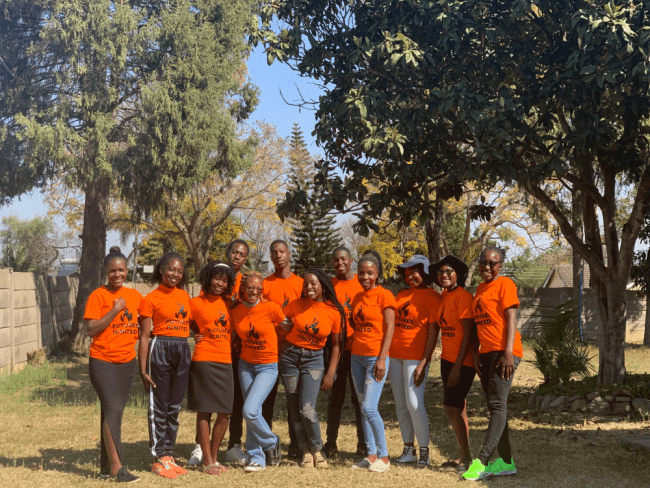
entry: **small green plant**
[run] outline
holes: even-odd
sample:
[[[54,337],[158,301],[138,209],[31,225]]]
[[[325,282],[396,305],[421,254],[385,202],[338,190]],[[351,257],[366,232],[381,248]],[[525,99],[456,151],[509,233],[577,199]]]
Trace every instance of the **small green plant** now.
[[[33,387],[57,385],[65,386],[67,383],[67,372],[64,366],[56,366],[47,361],[41,366],[36,367],[29,365],[19,372],[0,375],[0,392],[6,394],[10,394],[25,388]]]
[[[537,325],[540,330],[539,336],[532,343],[535,360],[530,362],[540,370],[544,377],[544,384],[551,386],[569,382],[572,377],[585,378],[593,371],[589,363],[588,345],[582,342],[577,324],[576,301],[570,301],[555,307],[538,307],[535,316],[539,319]]]

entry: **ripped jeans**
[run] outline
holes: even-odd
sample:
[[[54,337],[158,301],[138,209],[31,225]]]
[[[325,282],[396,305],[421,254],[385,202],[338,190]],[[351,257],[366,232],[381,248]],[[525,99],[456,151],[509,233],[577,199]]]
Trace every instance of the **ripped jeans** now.
[[[316,410],[316,403],[322,380],[324,369],[323,350],[308,350],[290,344],[282,354],[279,361],[279,369],[287,398],[287,402],[298,443],[299,449],[308,449],[312,452],[318,452],[322,450],[322,440],[318,416]]]

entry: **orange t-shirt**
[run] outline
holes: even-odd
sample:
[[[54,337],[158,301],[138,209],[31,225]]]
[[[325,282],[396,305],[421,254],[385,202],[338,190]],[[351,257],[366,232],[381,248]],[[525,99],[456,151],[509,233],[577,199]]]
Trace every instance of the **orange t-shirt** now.
[[[351,314],[351,305],[352,301],[357,294],[364,291],[360,283],[356,274],[349,280],[341,280],[334,278],[331,280],[338,300],[345,310],[346,318],[346,345],[345,350],[351,350],[354,338],[354,330],[350,324],[349,321]]]
[[[365,356],[378,356],[381,350],[381,346],[385,331],[385,325],[383,312],[387,308],[396,308],[396,303],[395,298],[391,292],[381,286],[377,286],[371,290],[362,292],[356,295],[352,302],[352,316],[355,328],[355,336],[351,354]]]
[[[286,306],[292,301],[300,297],[302,293],[303,283],[303,279],[292,273],[287,279],[279,278],[273,274],[264,279],[263,284],[263,297],[276,303],[282,308]]]
[[[421,360],[426,348],[429,324],[435,322],[440,301],[440,294],[431,288],[419,289],[409,288],[398,293],[396,297],[395,329],[389,353],[390,357],[406,360]]]
[[[277,304],[271,301],[264,301],[251,308],[244,307],[243,303],[239,302],[231,308],[231,319],[235,330],[243,342],[240,358],[252,364],[265,364],[278,362],[278,342],[276,326],[285,319],[285,315]]]
[[[146,318],[151,318],[153,323],[153,327],[152,334],[155,336],[184,337],[189,337],[189,323],[192,318],[190,304],[190,297],[186,291],[178,288],[171,288],[160,284],[156,289],[152,291],[144,297],[140,305],[139,316]]]
[[[317,350],[323,349],[331,332],[338,334],[341,330],[341,316],[337,308],[329,303],[323,302],[316,302],[308,298],[300,298],[289,303],[283,310],[284,314],[293,321],[293,327],[286,337],[286,340],[293,345],[306,349]]]
[[[473,297],[471,293],[463,288],[459,286],[452,291],[443,290],[441,297],[441,302],[436,320],[439,326],[441,333],[442,353],[441,358],[451,363],[455,363],[458,357],[464,335],[464,329],[462,325],[462,319],[473,319],[474,314],[472,307]],[[474,367],[471,351],[469,349],[466,355],[462,362],[464,366]]]
[[[486,353],[494,351],[504,351],[506,347],[505,310],[511,307],[518,308],[519,304],[516,285],[510,278],[500,276],[489,283],[481,283],[477,288],[472,306],[477,327],[481,353]],[[520,333],[516,330],[512,354],[522,359],[523,355]]]
[[[114,301],[121,296],[126,302],[126,307],[116,316],[108,327],[93,337],[90,347],[90,357],[112,363],[120,364],[128,362],[135,358],[135,344],[138,340],[139,336],[137,313],[142,297],[140,293],[134,289],[123,287],[113,293],[104,285],[92,292],[87,301],[83,320],[98,320],[105,316],[113,307]]]
[[[197,325],[204,339],[195,345],[192,361],[208,361],[228,364],[232,363],[231,352],[231,328],[229,306],[221,296],[207,295],[202,295],[192,299],[190,303],[193,319]]]
[[[233,285],[232,292],[229,296],[225,297],[228,298],[231,304],[235,302],[238,297],[239,290],[241,285],[242,274],[241,272],[236,274],[235,282]]]

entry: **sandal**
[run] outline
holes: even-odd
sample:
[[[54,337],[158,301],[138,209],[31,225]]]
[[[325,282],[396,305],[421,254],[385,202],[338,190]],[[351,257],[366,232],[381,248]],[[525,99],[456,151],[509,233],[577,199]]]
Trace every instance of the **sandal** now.
[[[228,469],[218,462],[214,463],[206,466],[204,466],[203,470],[205,474],[212,475],[220,475]]]

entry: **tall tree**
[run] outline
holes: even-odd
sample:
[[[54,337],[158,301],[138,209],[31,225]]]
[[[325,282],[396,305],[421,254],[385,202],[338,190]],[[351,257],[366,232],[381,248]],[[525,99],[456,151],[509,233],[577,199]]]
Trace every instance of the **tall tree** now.
[[[343,210],[349,202],[359,202],[362,228],[387,208],[405,224],[416,218],[423,224],[433,215],[434,203],[427,200],[432,184],[449,190],[449,197],[457,194],[457,184],[464,181],[515,181],[551,213],[565,238],[591,268],[591,286],[597,297],[603,326],[599,331],[599,383],[612,384],[625,382],[625,291],[630,273],[634,247],[650,203],[649,129],[650,107],[649,19],[650,0],[538,0],[533,4],[524,0],[450,0],[439,2],[396,0],[350,2],[335,1],[275,2],[263,8],[263,23],[255,36],[266,43],[269,60],[288,62],[304,75],[316,78],[327,90],[318,103],[316,135],[327,156],[317,171],[316,187],[331,190],[322,203]],[[584,239],[579,238],[570,211],[555,200],[548,186],[549,178],[570,190],[580,190]],[[620,228],[617,196],[624,181],[636,190],[630,212]],[[371,178],[386,183],[377,194],[370,194],[363,186]],[[290,194],[283,211],[290,214],[300,196]],[[270,23],[276,18],[284,22],[277,33]],[[458,147],[470,148],[459,155]]]
[[[54,244],[52,236],[54,229],[52,221],[48,218],[37,216],[29,220],[21,220],[15,216],[9,216],[2,219],[3,226],[0,230],[0,244],[2,248],[0,259],[0,266],[19,272],[30,272],[43,273],[47,272],[58,256],[58,252]]]
[[[634,261],[631,272],[631,279],[638,288],[646,300],[645,325],[643,342],[644,346],[650,346],[650,249],[646,249],[635,252]],[[650,245],[650,215],[646,215],[645,223],[640,235],[640,240],[647,245]]]
[[[246,117],[256,102],[255,91],[237,75],[249,51],[244,35],[254,20],[252,0],[148,1],[121,2],[108,0],[52,0],[44,3],[37,18],[24,8],[28,2],[5,2],[2,14],[11,29],[0,34],[6,46],[27,21],[33,30],[23,36],[31,40],[9,48],[7,67],[0,71],[4,99],[0,131],[1,152],[9,161],[0,168],[5,176],[16,170],[22,184],[2,189],[5,199],[42,183],[55,173],[64,177],[67,185],[81,189],[84,194],[84,223],[82,235],[81,277],[73,323],[73,351],[82,353],[88,346],[87,336],[81,326],[86,297],[100,284],[107,229],[109,197],[114,186],[120,197],[132,204],[134,214],[147,214],[165,204],[165,194],[187,192],[194,182],[205,179],[214,170],[242,166],[253,153],[235,139],[235,122]]]
[[[301,275],[309,268],[314,267],[331,269],[331,253],[340,243],[334,216],[330,214],[325,214],[315,207],[310,200],[305,200],[305,204],[300,209],[295,218],[290,221],[292,227],[291,240],[293,250],[294,270]],[[308,150],[301,130],[298,124],[294,124],[290,141],[289,161],[291,170],[289,186],[292,191],[303,190],[307,196],[313,192],[313,160]]]

